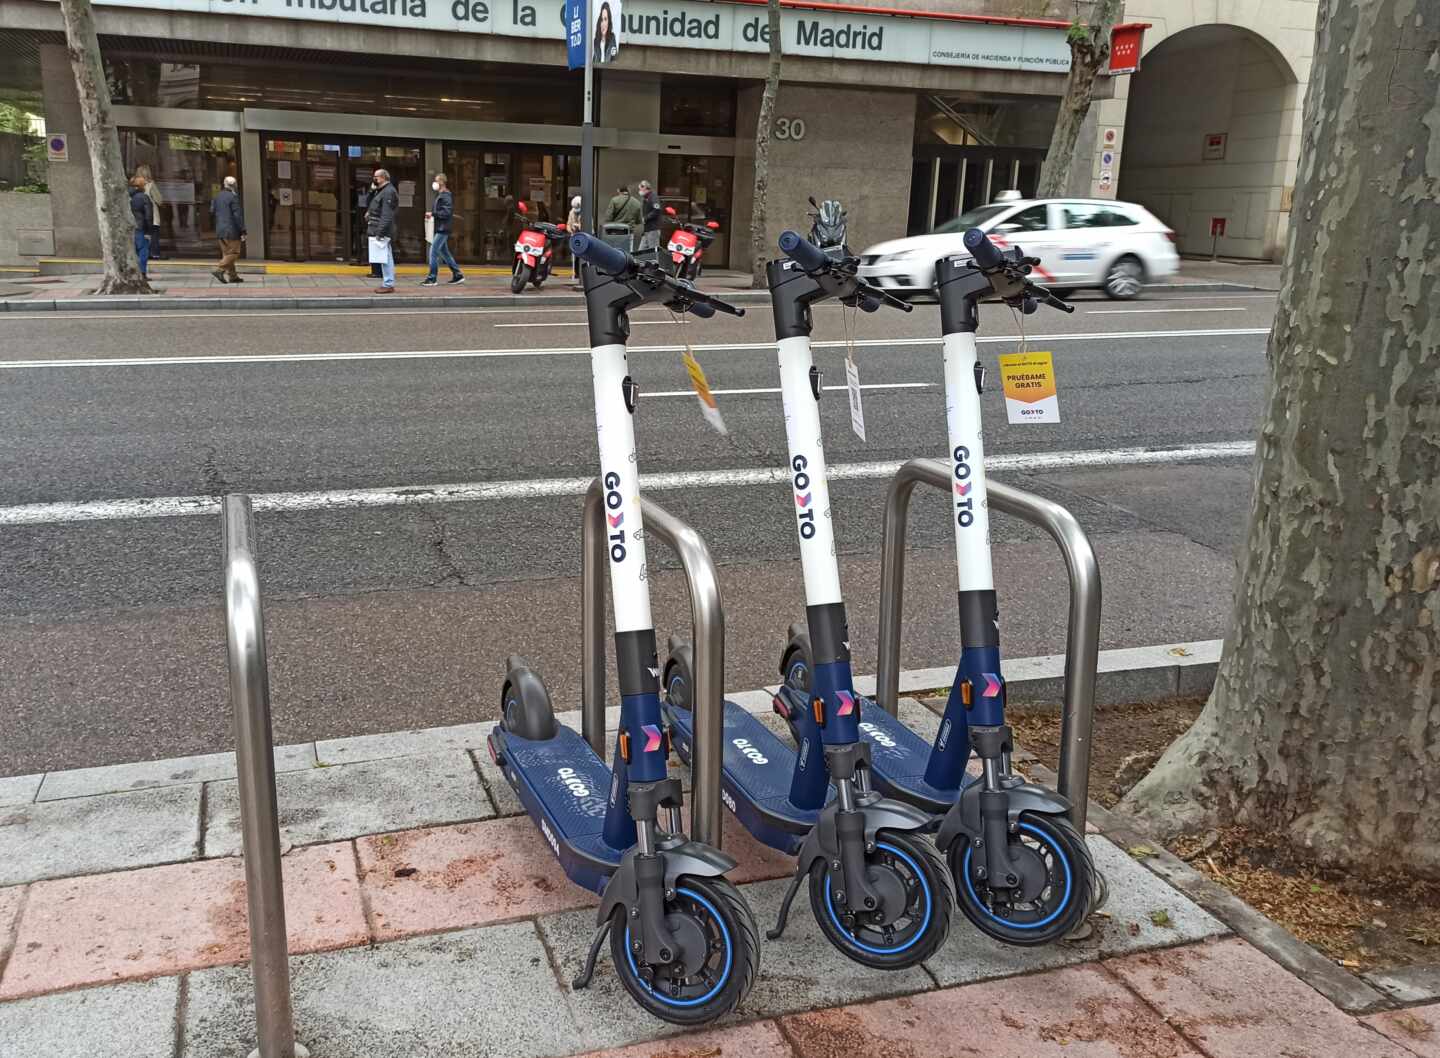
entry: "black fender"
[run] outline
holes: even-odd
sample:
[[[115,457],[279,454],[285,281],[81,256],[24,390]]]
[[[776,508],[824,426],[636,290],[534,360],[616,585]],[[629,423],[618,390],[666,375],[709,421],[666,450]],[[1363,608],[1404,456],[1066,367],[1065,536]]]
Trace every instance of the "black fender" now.
[[[675,889],[682,876],[721,877],[737,866],[738,861],[722,851],[701,843],[686,840],[663,845],[656,850],[664,861],[664,884],[667,891]],[[627,912],[639,902],[634,862],[639,850],[633,846],[625,854],[618,868],[605,887],[597,915],[597,925],[608,921],[616,908],[622,908]]]
[[[968,786],[946,814],[940,825],[935,842],[942,852],[946,852],[958,838],[968,839],[981,836],[980,796],[983,784],[976,782]],[[1008,799],[1007,811],[1009,823],[1014,826],[1020,815],[1027,813],[1052,816],[1069,816],[1073,803],[1067,798],[1045,787],[1028,783],[1021,783],[1004,788]]]
[[[874,842],[880,830],[911,831],[921,831],[931,828],[935,822],[933,816],[915,807],[898,801],[878,797],[867,803],[857,804],[857,810],[865,816],[864,834],[867,844]],[[835,819],[839,809],[838,802],[832,801],[823,810],[819,820],[807,836],[798,854],[797,873],[807,873],[817,859],[832,862],[839,859],[840,851]]]

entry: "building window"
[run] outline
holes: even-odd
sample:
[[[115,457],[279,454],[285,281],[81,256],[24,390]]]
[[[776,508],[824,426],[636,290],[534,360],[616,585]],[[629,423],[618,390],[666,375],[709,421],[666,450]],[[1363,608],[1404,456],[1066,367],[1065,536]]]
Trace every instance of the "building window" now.
[[[734,81],[701,78],[667,77],[661,79],[659,132],[672,134],[732,137],[736,134],[736,90]]]
[[[210,255],[215,247],[215,238],[209,203],[221,190],[224,176],[239,176],[237,144],[234,137],[160,130],[123,128],[119,130],[121,154],[127,176],[143,165],[148,167],[162,197],[156,220],[160,229],[160,248],[163,253],[182,255]]]

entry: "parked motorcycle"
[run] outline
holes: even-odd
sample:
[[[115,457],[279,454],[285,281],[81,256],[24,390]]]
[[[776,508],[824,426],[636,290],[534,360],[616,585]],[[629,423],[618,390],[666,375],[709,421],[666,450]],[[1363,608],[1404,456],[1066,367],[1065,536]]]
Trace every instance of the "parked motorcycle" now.
[[[548,222],[528,219],[528,208],[522,200],[515,207],[522,216],[527,216],[526,226],[520,233],[514,247],[516,257],[511,282],[512,293],[520,294],[529,282],[537,291],[550,276],[553,261],[554,245],[568,238],[568,233],[564,227]]]
[[[811,208],[806,214],[811,218],[811,228],[807,238],[809,242],[825,250],[828,256],[838,259],[850,256],[846,243],[847,233],[847,213],[838,200],[829,199],[819,204],[811,195],[808,199]]]
[[[679,221],[674,207],[666,206],[664,211],[676,225],[667,244],[670,261],[666,268],[674,277],[697,281],[701,275],[703,253],[714,240],[720,226],[717,221],[711,220],[698,224]]]

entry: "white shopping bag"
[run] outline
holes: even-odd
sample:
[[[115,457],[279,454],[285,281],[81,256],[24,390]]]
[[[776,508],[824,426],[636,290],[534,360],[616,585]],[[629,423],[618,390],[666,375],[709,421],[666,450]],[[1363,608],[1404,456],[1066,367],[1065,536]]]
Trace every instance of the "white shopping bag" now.
[[[388,238],[370,237],[368,259],[370,263],[381,263],[388,260],[389,242]]]
[[[433,216],[427,216],[424,221],[424,238],[427,243],[433,243],[435,231]]]

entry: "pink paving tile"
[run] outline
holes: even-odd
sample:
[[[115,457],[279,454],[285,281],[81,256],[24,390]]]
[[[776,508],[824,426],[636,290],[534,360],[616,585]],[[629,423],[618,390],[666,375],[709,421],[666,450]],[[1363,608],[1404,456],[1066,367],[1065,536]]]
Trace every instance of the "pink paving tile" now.
[[[834,1058],[838,1056],[883,1055],[907,1058],[1200,1058],[1199,1053],[1188,1045],[1155,1013],[1120,984],[1093,966],[1082,966],[867,1004],[835,1008],[784,1017],[781,1022],[801,1058]]]
[[[0,888],[0,971],[2,973],[11,951],[14,938],[14,931],[24,898],[25,886]]]
[[[1421,1058],[1440,1058],[1440,1003],[1399,1011],[1389,1011],[1362,1018],[1359,1020]]]
[[[19,927],[13,955],[0,986],[1,1000],[87,985],[176,973],[182,970],[249,961],[249,944],[243,862],[237,857],[32,884]],[[368,939],[351,846],[346,843],[298,849],[283,859],[290,952],[323,951],[368,943]]]
[[[791,876],[795,871],[795,862],[793,858],[763,845],[750,835],[733,815],[728,812],[723,815],[722,836],[724,851],[738,860],[738,865],[727,877],[736,884]]]
[[[793,1053],[773,1022],[766,1021],[720,1030],[696,1033],[635,1045],[620,1049],[588,1053],[575,1058],[793,1058]],[[851,1058],[864,1058],[858,1053]]]
[[[1285,1056],[1291,1058],[1410,1058],[1414,1056],[1360,1024],[1243,940],[1230,940],[1139,954],[1107,962],[1106,967],[1122,979],[1200,1049],[1213,1056]]]

